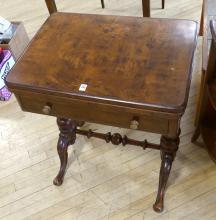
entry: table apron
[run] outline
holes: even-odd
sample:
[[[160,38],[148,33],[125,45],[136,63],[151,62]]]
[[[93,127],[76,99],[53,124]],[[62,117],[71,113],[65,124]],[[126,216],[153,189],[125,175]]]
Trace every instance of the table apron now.
[[[131,123],[134,119],[138,120],[139,124],[137,130],[139,130],[172,136],[175,136],[178,131],[179,114],[167,114],[163,112],[152,111],[140,109],[126,107],[101,103],[95,103],[87,101],[68,98],[54,96],[52,95],[37,93],[16,91],[15,93],[21,107],[23,111],[31,112],[35,113],[44,114],[43,110],[44,106],[48,105],[51,107],[50,116],[71,118],[75,120],[83,121],[102,124],[106,125],[119,127],[124,128],[130,128]]]

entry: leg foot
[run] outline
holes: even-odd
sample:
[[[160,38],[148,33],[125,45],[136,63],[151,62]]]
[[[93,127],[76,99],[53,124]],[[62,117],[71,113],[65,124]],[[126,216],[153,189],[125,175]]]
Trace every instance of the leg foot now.
[[[159,184],[157,196],[155,204],[153,205],[153,209],[157,212],[162,212],[164,207],[164,199],[166,187],[171,169],[173,160],[174,160],[176,152],[178,148],[179,142],[179,137],[178,137],[174,139],[168,138],[164,136],[162,136],[161,141],[161,149],[162,147],[161,154],[162,161],[161,164],[159,180]]]
[[[53,181],[53,184],[59,186],[63,183],[63,180],[65,173],[67,165],[68,155],[67,150],[69,145],[74,144],[76,137],[76,132],[75,134],[76,126],[76,122],[70,119],[64,118],[57,118],[57,123],[60,131],[59,138],[57,146],[57,149],[60,160],[60,169],[58,174]]]

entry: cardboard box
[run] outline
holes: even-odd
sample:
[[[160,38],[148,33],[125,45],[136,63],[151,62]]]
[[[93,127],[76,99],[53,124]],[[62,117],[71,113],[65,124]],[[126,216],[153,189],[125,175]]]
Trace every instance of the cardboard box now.
[[[16,25],[16,29],[11,40],[10,40],[8,44],[0,44],[0,48],[1,46],[2,48],[10,51],[15,60],[16,61],[20,56],[23,52],[27,46],[29,42],[29,38],[24,27],[23,23],[21,22],[10,22],[15,25]]]
[[[5,79],[12,67],[14,66],[15,62],[15,61],[9,50],[5,50],[3,51],[4,55],[4,58],[0,64],[0,99],[1,101],[5,101],[9,100],[10,96],[11,96],[11,92],[8,90],[6,85],[5,84]]]

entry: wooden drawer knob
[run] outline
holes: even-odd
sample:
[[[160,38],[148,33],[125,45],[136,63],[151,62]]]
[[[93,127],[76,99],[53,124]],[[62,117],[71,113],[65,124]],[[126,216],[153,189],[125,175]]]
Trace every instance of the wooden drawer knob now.
[[[42,110],[43,113],[47,115],[49,115],[51,112],[51,107],[49,105],[45,105]]]
[[[130,125],[130,129],[131,129],[135,130],[138,129],[139,123],[137,120],[132,120]]]

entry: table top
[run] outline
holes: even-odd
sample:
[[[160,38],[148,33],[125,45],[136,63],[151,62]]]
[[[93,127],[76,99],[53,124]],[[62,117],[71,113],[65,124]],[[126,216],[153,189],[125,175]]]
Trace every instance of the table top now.
[[[186,106],[189,91],[194,51],[196,46],[197,34],[197,23],[193,21],[168,19],[160,19],[114,16],[76,14],[66,13],[56,13],[50,16],[33,39],[26,51],[7,77],[7,85],[12,89],[28,90],[55,95],[118,105],[125,105],[131,107],[149,109],[156,111],[177,112],[183,112]],[[87,84],[86,91],[80,91],[81,84]]]

